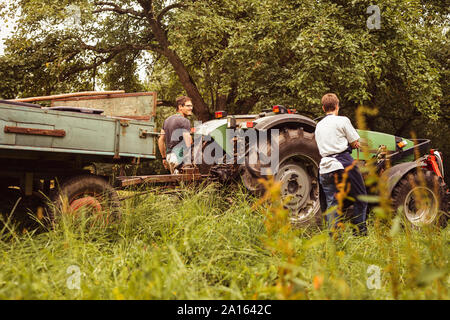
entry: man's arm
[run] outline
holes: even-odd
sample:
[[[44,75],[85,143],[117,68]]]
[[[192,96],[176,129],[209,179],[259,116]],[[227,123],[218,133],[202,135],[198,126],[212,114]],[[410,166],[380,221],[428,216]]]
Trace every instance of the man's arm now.
[[[359,141],[360,137],[356,130],[351,123],[350,119],[346,118],[346,120],[344,126],[344,131],[346,135],[347,140],[352,148],[355,149],[359,149],[360,147]]]
[[[165,133],[163,129],[161,129],[161,133],[158,139],[158,144],[159,150],[161,154],[163,160],[163,164],[166,169],[167,169],[166,152],[165,137]]]

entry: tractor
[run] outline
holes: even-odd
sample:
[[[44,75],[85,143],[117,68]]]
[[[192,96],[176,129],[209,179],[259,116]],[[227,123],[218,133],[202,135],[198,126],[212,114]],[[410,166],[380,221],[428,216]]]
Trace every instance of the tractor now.
[[[286,200],[286,207],[290,210],[292,222],[300,226],[321,225],[326,207],[318,178],[318,168],[321,157],[319,153],[314,134],[317,119],[311,119],[281,105],[277,105],[256,115],[229,115],[224,111],[215,112],[215,119],[195,127],[194,140],[201,141],[201,162],[194,156],[194,160],[201,174],[213,177],[222,182],[240,178],[248,190],[258,195],[264,191],[259,179],[265,178],[270,174],[281,183],[281,194]],[[444,181],[443,155],[438,151],[430,148],[430,141],[426,139],[408,139],[374,131],[358,130],[363,148],[366,152],[354,149],[352,155],[361,169],[372,158],[378,175],[385,178],[395,212],[402,212],[408,222],[415,226],[432,225],[446,226],[450,208],[450,191]],[[277,154],[275,167],[268,159],[272,157],[274,150]],[[351,210],[351,202],[346,201],[344,209]],[[426,200],[425,205],[418,199],[422,195]],[[363,175],[366,170],[362,169]]]

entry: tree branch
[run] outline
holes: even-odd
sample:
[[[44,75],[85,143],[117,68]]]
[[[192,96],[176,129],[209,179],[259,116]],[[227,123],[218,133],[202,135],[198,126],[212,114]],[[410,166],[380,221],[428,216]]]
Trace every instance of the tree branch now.
[[[94,2],[95,5],[100,6],[109,6],[113,8],[103,8],[92,11],[94,12],[92,13],[108,12],[106,11],[113,12],[120,14],[125,14],[143,18],[145,16],[143,12],[139,12],[132,9],[126,9],[122,8],[116,4],[115,3],[107,2],[99,1],[101,2]]]
[[[63,75],[63,79],[67,79],[70,75],[84,71],[89,70],[96,68],[101,65],[101,64],[110,62],[112,59],[120,53],[120,51],[116,51],[118,52],[112,52],[109,56],[102,58],[101,57],[99,61],[96,56],[95,60],[95,62],[89,65],[85,65],[81,67],[75,68],[71,70],[69,70]]]
[[[175,3],[175,4],[170,5],[161,10],[161,11],[158,15],[156,20],[157,20],[158,23],[161,23],[161,21],[165,14],[166,14],[171,10],[177,8],[183,8],[187,6],[184,4],[179,3]]]
[[[152,0],[137,0],[140,5],[143,9],[143,13],[146,18],[150,21],[150,20],[154,19],[154,17],[152,9]]]
[[[82,42],[80,42],[80,47],[83,49],[94,51],[98,53],[105,53],[120,52],[128,50],[148,50],[158,52],[158,53],[162,53],[161,49],[155,46],[148,44],[147,45],[139,44],[127,43],[107,48],[101,48],[96,46],[88,45]]]

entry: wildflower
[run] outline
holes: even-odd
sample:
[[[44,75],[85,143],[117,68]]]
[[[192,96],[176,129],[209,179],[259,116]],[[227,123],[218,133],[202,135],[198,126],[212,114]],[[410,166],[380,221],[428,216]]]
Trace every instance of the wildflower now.
[[[323,283],[323,275],[316,275],[315,277],[314,275],[313,282],[313,286],[315,290],[319,290]]]

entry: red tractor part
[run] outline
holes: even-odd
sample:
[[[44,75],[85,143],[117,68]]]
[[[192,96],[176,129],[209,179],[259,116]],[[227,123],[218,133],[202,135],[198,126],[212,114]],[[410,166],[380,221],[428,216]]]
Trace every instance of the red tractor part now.
[[[427,169],[434,172],[438,177],[443,178],[443,176],[438,163],[435,151],[434,149],[431,149],[429,154],[426,159]]]

